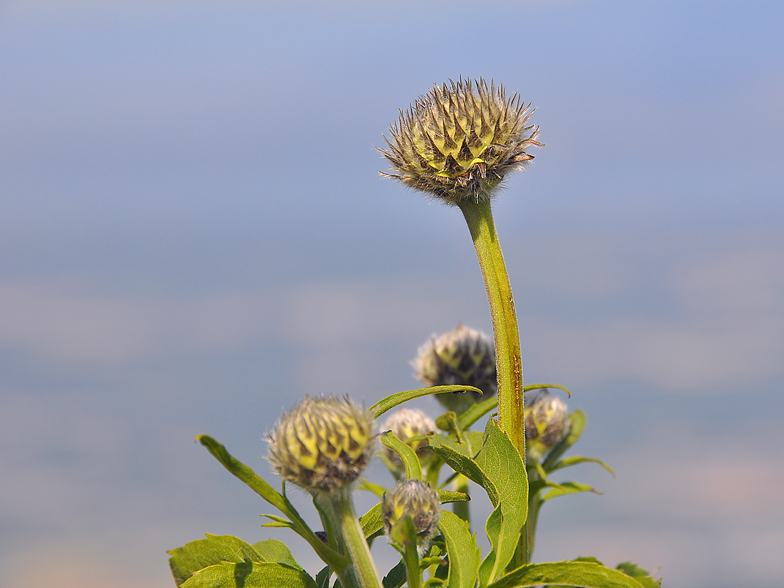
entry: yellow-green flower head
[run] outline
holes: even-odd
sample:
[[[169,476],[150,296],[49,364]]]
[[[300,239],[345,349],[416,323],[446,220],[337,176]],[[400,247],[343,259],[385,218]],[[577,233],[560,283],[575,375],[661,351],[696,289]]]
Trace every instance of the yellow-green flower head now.
[[[567,405],[558,397],[550,394],[549,390],[544,389],[525,396],[525,425],[526,451],[529,458],[539,462],[547,453],[565,437],[570,427],[570,422],[567,413]]]
[[[434,421],[423,412],[417,409],[401,408],[389,417],[382,426],[383,431],[391,430],[397,438],[404,442],[416,452],[421,462],[428,463],[432,456],[432,452],[429,448],[429,444],[427,439],[410,440],[411,438],[420,437],[433,433],[437,429]],[[393,465],[402,470],[404,465],[396,452],[384,445],[384,454]]]
[[[370,414],[353,403],[348,398],[340,399],[335,397],[319,398],[306,397],[298,406],[283,415],[269,438],[270,445],[268,458],[280,476],[310,491],[330,491],[354,482],[366,466],[373,453],[375,437],[373,432],[374,422]]]
[[[412,363],[415,370],[415,377],[427,386],[448,385],[471,385],[483,391],[484,397],[474,392],[438,394],[436,398],[449,409],[459,413],[463,412],[481,398],[491,397],[497,390],[497,382],[494,347],[493,340],[483,333],[467,327],[461,324],[454,330],[431,339],[419,349],[418,356]]]
[[[531,145],[542,145],[536,141],[539,128],[526,124],[533,111],[516,94],[508,98],[502,85],[489,84],[484,80],[461,80],[434,86],[428,93],[417,98],[407,111],[401,111],[397,122],[390,129],[391,139],[385,138],[389,149],[378,149],[391,162],[394,173],[381,175],[397,179],[409,187],[429,193],[454,205],[468,199],[476,201],[489,198],[491,191],[511,172],[535,157],[525,151]]]
[[[431,537],[435,534],[440,517],[440,504],[438,493],[427,484],[419,480],[413,479],[398,483],[391,491],[385,493],[382,499],[382,513],[386,535],[391,536],[395,524],[406,514],[411,515],[417,534],[417,542],[419,546],[426,545]]]

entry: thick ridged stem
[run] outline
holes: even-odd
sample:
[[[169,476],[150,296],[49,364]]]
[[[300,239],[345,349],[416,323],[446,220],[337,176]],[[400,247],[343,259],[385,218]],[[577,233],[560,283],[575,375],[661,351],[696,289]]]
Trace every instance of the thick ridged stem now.
[[[497,238],[489,199],[483,199],[478,202],[468,200],[459,204],[468,225],[476,250],[486,287],[494,331],[498,384],[498,418],[500,428],[505,432],[524,459],[525,446],[523,390],[523,374],[518,325],[512,292],[501,248]]]
[[[342,535],[342,540],[339,544],[344,547],[353,564],[341,576],[341,580],[344,586],[356,586],[360,588],[383,588],[380,580],[365,537],[354,510],[350,487],[343,487],[328,493],[319,494],[316,498],[317,502],[328,526]]]
[[[525,433],[523,373],[518,325],[511,287],[502,252],[496,233],[489,197],[476,201],[468,200],[459,203],[472,237],[485,283],[494,331],[498,389],[498,424],[507,435],[525,463]],[[512,564],[516,567],[529,562],[527,530],[524,526]]]

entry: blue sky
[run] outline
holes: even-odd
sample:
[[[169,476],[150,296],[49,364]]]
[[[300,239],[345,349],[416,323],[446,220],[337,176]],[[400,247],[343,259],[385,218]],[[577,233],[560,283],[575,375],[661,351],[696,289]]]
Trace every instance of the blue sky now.
[[[544,146],[529,169],[510,178],[494,209],[516,296],[527,380],[565,384],[590,420],[577,452],[603,458],[616,468],[616,479],[586,466],[574,475],[603,489],[604,496],[563,497],[544,509],[536,560],[595,555],[612,564],[629,558],[659,573],[672,588],[771,584],[784,573],[784,534],[782,434],[784,367],[784,8],[778,3],[464,2],[291,2],[85,2],[5,2],[0,8],[0,505],[0,584],[14,588],[45,585],[118,587],[172,585],[164,551],[208,533],[232,533],[256,542],[270,535],[258,525],[265,507],[191,441],[196,433],[209,433],[266,476],[264,433],[282,410],[308,394],[348,394],[369,404],[386,394],[415,386],[408,362],[431,333],[447,331],[461,321],[490,332],[490,321],[470,238],[459,214],[377,176],[387,166],[374,149],[400,110],[432,85],[458,76],[492,78],[534,104]]]

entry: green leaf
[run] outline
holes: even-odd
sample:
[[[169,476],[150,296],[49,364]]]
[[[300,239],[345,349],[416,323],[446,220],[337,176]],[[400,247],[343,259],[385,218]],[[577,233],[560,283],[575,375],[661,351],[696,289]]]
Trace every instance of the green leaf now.
[[[453,513],[443,510],[439,522],[439,528],[444,538],[449,556],[449,571],[446,586],[450,588],[473,588],[477,578],[481,553],[477,547],[476,536],[471,534],[468,522],[464,521]]]
[[[441,504],[470,501],[471,499],[469,495],[462,492],[449,491],[438,489],[437,488],[437,492],[439,496],[439,500]]]
[[[286,497],[275,491],[268,483],[255,473],[252,469],[230,455],[223,445],[206,435],[198,435],[196,438],[224,467],[268,502],[280,510],[290,521],[292,529],[299,535],[308,542],[321,559],[335,571],[341,574],[350,564],[348,558],[339,553],[320,540],[309,527]]]
[[[261,562],[266,560],[254,547],[238,538],[228,535],[219,536],[206,534],[206,538],[187,543],[184,547],[173,549],[168,552],[171,557],[169,561],[171,570],[176,584],[179,587],[195,573],[210,566],[224,562],[233,562],[240,563],[247,560],[257,562]]]
[[[482,394],[481,390],[472,386],[462,385],[451,385],[447,386],[437,386],[400,392],[391,395],[381,400],[369,408],[376,418],[400,404],[412,399],[428,395],[450,392],[460,392],[466,391],[476,392]]]
[[[370,482],[364,478],[360,478],[360,479],[356,485],[356,489],[370,492],[381,498],[386,491],[386,488],[380,485]]]
[[[489,419],[487,424],[484,444],[475,459],[476,464],[486,473],[486,477],[493,487],[486,489],[495,509],[488,518],[485,528],[492,547],[491,551],[481,563],[479,575],[481,585],[486,585],[500,575],[512,558],[518,544],[520,531],[526,521],[528,506],[528,481],[525,465],[520,455],[507,436],[499,427],[493,419]]]
[[[583,463],[596,463],[600,465],[608,471],[615,477],[615,473],[609,466],[599,459],[591,458],[587,458],[579,456],[572,456],[574,457],[565,458],[553,464],[547,471],[550,473],[559,469]]]
[[[596,563],[579,561],[575,562],[560,562],[522,565],[486,588],[524,588],[545,585],[571,586],[585,588],[644,588],[637,580],[619,571],[608,568]]]
[[[413,479],[422,480],[422,472],[420,462],[414,450],[405,443],[399,440],[390,430],[380,436],[381,443],[385,446],[396,452],[402,461],[405,467],[406,475],[407,480]]]
[[[541,497],[542,502],[561,496],[577,493],[586,492],[592,492],[598,494],[602,494],[590,486],[575,482],[567,482],[559,483],[547,482],[546,486],[554,488]]]
[[[379,534],[383,531],[383,518],[381,510],[381,503],[378,503],[367,512],[359,518],[359,521],[366,539],[377,536]]]
[[[484,487],[488,481],[485,474],[472,458],[473,456],[467,443],[458,443],[441,434],[434,434],[430,441],[430,448],[446,463],[455,471],[461,473],[476,483]]]
[[[315,581],[304,571],[282,564],[274,562],[260,562],[246,561],[241,563],[231,562],[225,562],[208,567],[196,573],[182,585],[182,588],[318,588]]]
[[[268,539],[257,543],[253,545],[254,549],[262,556],[265,561],[275,562],[289,565],[298,569],[303,569],[296,561],[291,553],[289,548],[281,541],[273,539]]]
[[[315,580],[318,588],[329,588],[330,579],[332,572],[329,566],[325,566],[325,567],[321,569],[317,575]]]
[[[401,588],[406,581],[406,569],[404,561],[401,560],[397,565],[393,567],[390,571],[384,578],[382,582],[383,588]]]
[[[569,433],[551,450],[545,459],[542,464],[545,470],[548,470],[569,448],[575,444],[581,435],[586,423],[586,419],[584,413],[577,408],[574,412],[569,415],[570,425]]]

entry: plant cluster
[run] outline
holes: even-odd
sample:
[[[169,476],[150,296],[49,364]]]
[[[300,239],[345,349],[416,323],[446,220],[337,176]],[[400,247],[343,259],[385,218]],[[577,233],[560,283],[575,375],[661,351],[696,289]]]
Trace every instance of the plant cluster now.
[[[491,200],[506,175],[534,158],[526,150],[537,143],[538,128],[527,124],[533,110],[516,96],[507,97],[502,86],[463,79],[433,88],[401,113],[382,154],[391,162],[393,174],[384,174],[461,210],[473,239],[488,294],[494,339],[463,325],[424,344],[412,366],[425,387],[390,395],[366,410],[346,398],[307,398],[282,416],[269,437],[269,460],[283,481],[280,493],[208,435],[196,438],[228,470],[279,511],[264,526],[289,528],[305,540],[326,565],[314,578],[302,568],[284,543],[271,539],[251,545],[235,537],[210,535],[170,551],[170,564],[177,588],[258,587],[313,588],[443,588],[519,588],[548,585],[594,588],[655,588],[662,583],[629,561],[610,569],[594,558],[546,563],[530,562],[541,505],[556,497],[595,490],[582,483],[552,481],[553,471],[592,461],[612,472],[601,460],[565,455],[582,434],[586,418],[578,409],[568,415],[565,403],[551,391],[568,389],[554,384],[523,385],[518,327],[510,285],[493,221]],[[483,526],[491,547],[482,555],[469,519],[469,480],[486,493],[494,509]],[[286,496],[288,482],[310,493],[324,529],[313,531]],[[401,555],[400,563],[380,576],[369,547],[382,534]],[[374,455],[383,460],[397,482],[389,489],[361,477]],[[435,420],[418,410],[398,407],[408,400],[433,394],[447,410]],[[373,491],[380,501],[360,517],[354,511],[353,492]],[[394,408],[391,414],[376,433],[376,420]],[[483,417],[487,417],[483,432],[471,429]]]

